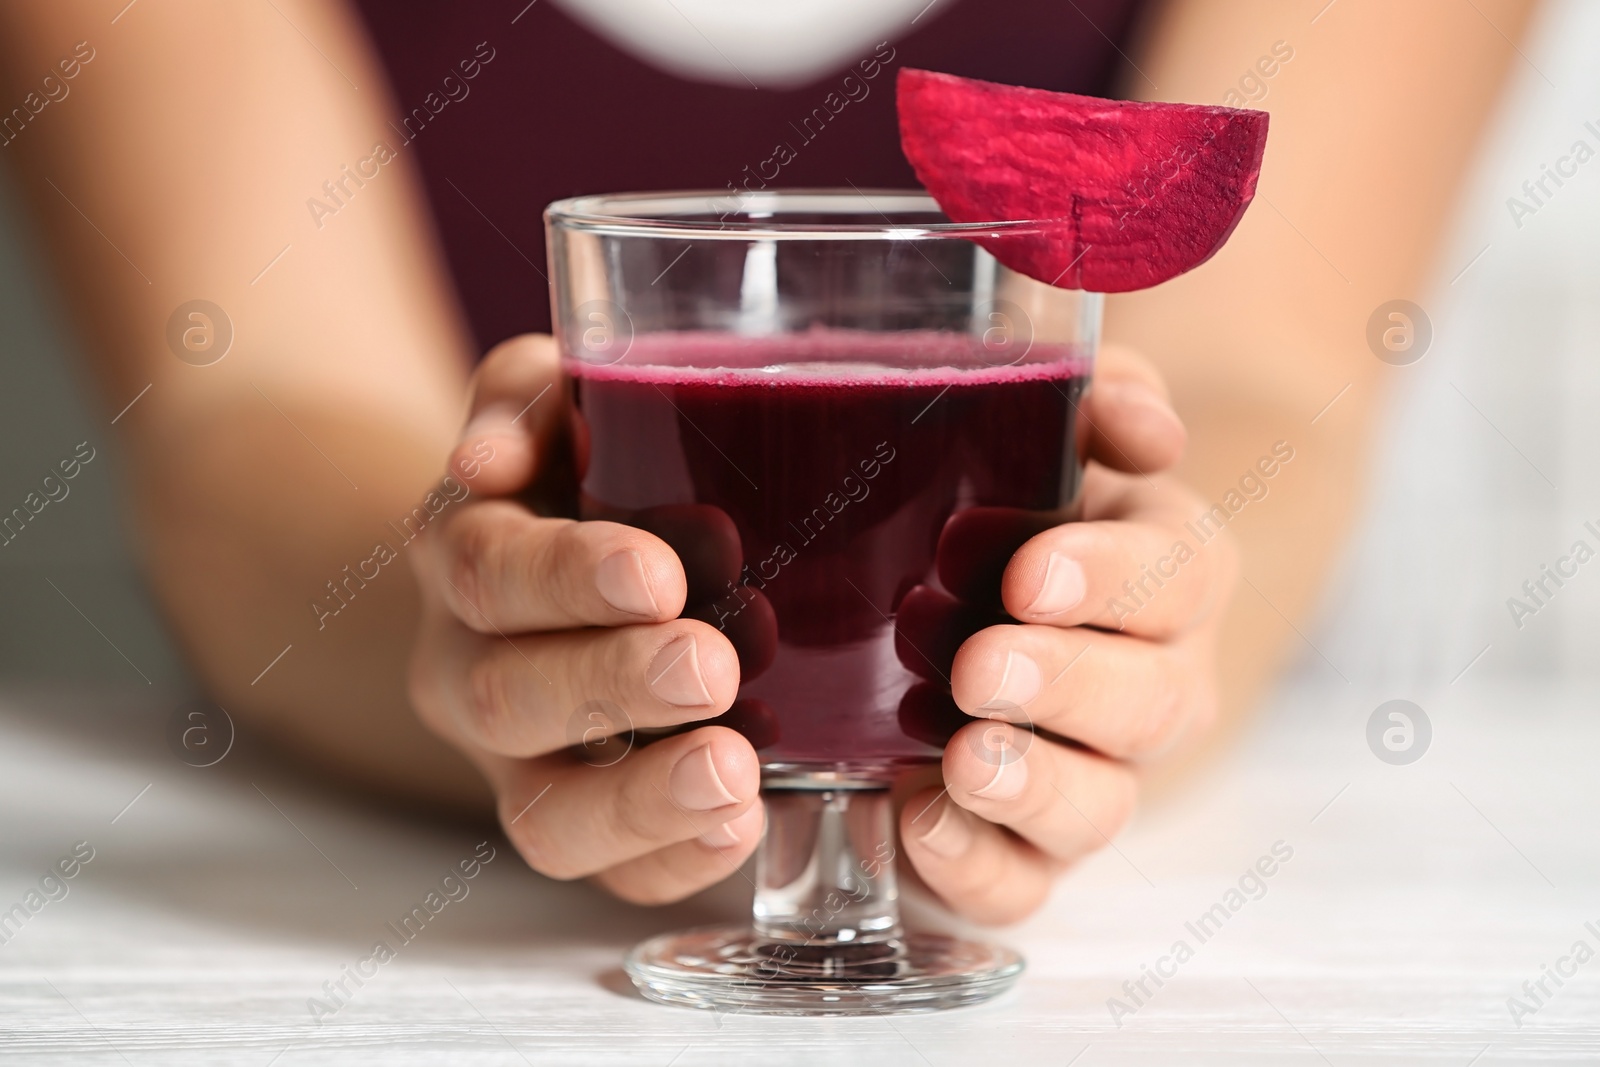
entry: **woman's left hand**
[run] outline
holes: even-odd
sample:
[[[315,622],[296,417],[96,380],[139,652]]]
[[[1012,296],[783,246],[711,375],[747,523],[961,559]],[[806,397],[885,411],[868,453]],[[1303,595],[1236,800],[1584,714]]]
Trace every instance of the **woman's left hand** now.
[[[1028,539],[1005,566],[1000,592],[1005,611],[1018,622],[984,628],[961,645],[951,672],[952,695],[961,710],[979,720],[962,727],[945,748],[942,766],[945,789],[929,788],[907,799],[900,818],[902,844],[921,879],[956,913],[985,924],[1021,920],[1042,905],[1054,879],[1076,859],[1108,843],[1135,809],[1139,765],[1212,724],[1216,707],[1215,650],[1222,612],[1238,579],[1237,551],[1228,532],[1205,526],[1206,541],[1190,528],[1206,509],[1198,497],[1162,472],[1181,456],[1186,435],[1155,369],[1131,352],[1107,349],[1080,414],[1089,427],[1082,521],[1056,525]],[[1030,725],[1042,733],[1011,728],[1006,722]]]

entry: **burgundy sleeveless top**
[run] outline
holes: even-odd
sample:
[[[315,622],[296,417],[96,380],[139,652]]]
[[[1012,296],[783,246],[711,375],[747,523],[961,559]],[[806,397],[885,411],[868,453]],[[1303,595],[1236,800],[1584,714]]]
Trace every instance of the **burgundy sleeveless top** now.
[[[919,17],[910,33],[875,47],[801,88],[773,91],[687,81],[623,52],[544,0],[486,0],[476,3],[438,3],[431,0],[357,0],[395,89],[402,115],[387,141],[397,152],[416,151],[446,255],[481,350],[517,333],[550,329],[542,210],[548,202],[573,195],[650,189],[808,186],[911,187],[917,184],[899,149],[894,93],[894,72],[904,65],[1060,91],[1108,95],[1131,30],[1139,0],[941,0]],[[773,160],[777,143],[790,145],[793,157],[779,166]]]

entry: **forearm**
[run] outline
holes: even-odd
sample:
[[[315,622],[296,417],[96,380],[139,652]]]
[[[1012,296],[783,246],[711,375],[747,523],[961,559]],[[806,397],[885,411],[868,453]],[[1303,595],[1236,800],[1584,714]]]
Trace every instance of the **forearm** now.
[[[1481,128],[1497,94],[1533,4],[1519,0],[1471,5],[1344,0],[1317,16],[1317,5],[1179,0],[1166,5],[1135,59],[1144,74],[1131,73],[1128,87],[1137,95],[1264,108],[1272,113],[1270,138],[1256,201],[1224,250],[1198,271],[1150,291],[1113,298],[1108,305],[1107,338],[1140,348],[1163,369],[1190,432],[1189,451],[1178,473],[1211,505],[1226,506],[1201,532],[1221,523],[1241,543],[1244,581],[1236,592],[1220,642],[1223,717],[1235,723],[1289,656],[1307,656],[1337,684],[1339,676],[1306,643],[1316,599],[1355,517],[1368,467],[1377,402],[1398,371],[1379,361],[1366,342],[1367,320],[1377,306],[1395,298],[1418,299],[1438,265],[1435,252]],[[1281,441],[1295,457],[1266,478],[1258,464]]]
[[[474,770],[421,726],[408,706],[405,663],[414,638],[419,607],[409,556],[446,495],[435,495],[450,439],[397,419],[390,412],[297,408],[282,414],[259,399],[203,413],[173,437],[172,450],[154,461],[161,474],[143,481],[135,495],[144,555],[152,582],[182,643],[215,700],[259,729],[353,783],[459,807],[486,804],[487,794]],[[458,498],[465,483],[457,480],[449,491]]]
[[[70,290],[109,416],[137,398],[115,425],[128,456],[138,526],[156,593],[198,671],[228,710],[366,780],[462,795],[461,764],[417,727],[404,697],[404,662],[416,616],[414,585],[403,560],[389,565],[336,617],[319,620],[310,605],[363,559],[439,478],[463,408],[468,346],[425,224],[413,166],[388,128],[383,82],[354,25],[340,7],[281,0],[275,6],[171,1],[129,8],[113,26],[104,6],[73,2],[0,8],[8,98],[18,98],[81,39],[95,51],[63,99],[46,107],[6,149],[31,193],[47,243]],[[199,297],[221,307],[234,336],[225,357],[173,351],[167,327],[175,308]],[[315,218],[307,203],[340,179],[346,194],[337,216]],[[373,155],[379,141],[398,150],[360,185],[342,175]]]

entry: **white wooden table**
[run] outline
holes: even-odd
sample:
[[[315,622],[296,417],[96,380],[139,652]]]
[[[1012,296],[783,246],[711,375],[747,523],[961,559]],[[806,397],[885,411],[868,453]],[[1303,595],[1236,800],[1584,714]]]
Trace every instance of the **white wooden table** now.
[[[171,702],[52,690],[0,697],[0,910],[20,901],[77,841],[89,841],[95,857],[0,948],[0,1062],[170,1064],[452,1063],[609,1064],[829,1063],[882,1065],[1327,1062],[1478,1064],[1600,1059],[1600,959],[1579,967],[1535,1012],[1515,1021],[1507,1004],[1582,939],[1599,951],[1600,843],[1593,828],[1600,805],[1600,727],[1589,691],[1515,680],[1470,680],[1423,701],[1435,731],[1427,756],[1407,767],[1382,764],[1366,746],[1366,719],[1387,694],[1320,680],[1288,688],[1235,752],[1176,802],[1145,812],[1118,842],[1065,880],[1042,916],[1002,935],[1030,958],[1019,989],[992,1005],[934,1015],[820,1021],[720,1016],[652,1005],[633,995],[618,967],[624,948],[653,931],[739,913],[741,881],[673,910],[636,910],[531,874],[504,849],[415,938],[319,1025],[306,1004],[344,974],[479,841],[471,830],[362,806],[259,755],[245,739],[219,765],[199,770],[178,762],[162,737]],[[1193,924],[1279,841],[1294,851],[1252,899],[1195,935]],[[1182,939],[1194,952],[1116,1021],[1106,1003],[1157,963]]]

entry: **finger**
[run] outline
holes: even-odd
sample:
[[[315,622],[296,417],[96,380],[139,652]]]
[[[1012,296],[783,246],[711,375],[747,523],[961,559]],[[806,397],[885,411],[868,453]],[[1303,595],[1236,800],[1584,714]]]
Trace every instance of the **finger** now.
[[[590,711],[598,712],[608,734],[639,728],[660,728],[714,717],[731,707],[739,684],[737,654],[727,640],[711,627],[690,619],[668,623],[512,637],[479,635],[460,626],[443,627],[419,641],[412,665],[412,695],[426,723],[446,737],[463,739],[490,752],[519,757],[539,756],[579,742],[594,729]]]
[[[1001,581],[1002,599],[1008,613],[1021,621],[1066,627],[1087,624],[1141,636],[1163,638],[1186,631],[1218,607],[1231,588],[1236,565],[1231,538],[1222,530],[1203,540],[1184,520],[1186,495],[1165,484],[1149,485],[1128,483],[1112,513],[1120,516],[1059,525],[1030,538],[1013,556]]]
[[[936,548],[936,557],[939,579],[947,591],[963,603],[999,609],[1002,577],[1014,554],[1034,536],[1059,524],[1062,515],[1008,507],[976,506],[958,510],[947,520],[940,533]]]
[[[554,423],[561,401],[559,361],[554,340],[548,336],[529,334],[509,339],[491,350],[476,370],[468,422],[450,459],[450,470],[472,481],[474,490],[490,495],[502,495],[522,488],[533,476],[539,442]]]
[[[758,759],[747,741],[729,729],[708,727],[638,747],[608,766],[592,766],[567,753],[539,760],[510,762],[491,772],[500,818],[509,839],[532,868],[555,879],[586,877],[676,844],[708,837],[707,859],[714,858],[720,843],[738,838],[729,848],[751,843],[739,834],[748,824],[725,830],[726,824],[738,821],[757,800],[760,778]]]
[[[737,873],[741,864],[755,851],[764,830],[765,816],[762,804],[758,800],[741,815],[693,840],[679,842],[601,872],[593,880],[619,898],[641,905],[657,905],[675,902],[711,886]]]
[[[1045,854],[1061,861],[1071,861],[1108,843],[1132,815],[1138,786],[1132,768],[1096,754],[1054,742],[1002,722],[977,722],[961,730],[946,748],[941,766],[951,801],[975,815],[1013,831]]]
[[[958,652],[952,672],[952,697],[966,714],[1038,726],[1119,759],[1146,759],[1169,749],[1188,730],[1212,717],[1215,697],[1203,671],[1194,668],[1189,649],[1085,628],[1066,629],[1026,625],[997,625],[976,633]]]
[[[659,538],[642,530],[612,522],[579,522],[539,517],[509,501],[487,501],[465,509],[446,524],[440,543],[432,547],[444,583],[441,592],[449,609],[470,628],[485,633],[550,630],[589,625],[611,626],[674,619],[683,610],[686,587],[684,573],[676,554]]]
[[[902,666],[926,680],[948,681],[950,667],[961,644],[976,631],[1005,617],[998,610],[959,600],[929,585],[913,586],[902,598],[895,614],[894,627],[895,652]]]
[[[738,527],[724,509],[707,504],[676,504],[651,507],[618,515],[596,515],[617,519],[654,534],[672,548],[681,561],[689,587],[688,604],[697,607],[730,596],[744,569],[742,542]]]
[[[975,922],[997,925],[1019,921],[1035,911],[1045,900],[1059,864],[1028,843],[963,809],[940,790],[929,789],[910,797],[900,815],[901,842],[917,875],[951,910]]]
[[[1097,361],[1094,382],[1078,411],[1088,428],[1087,456],[1115,470],[1149,474],[1172,467],[1182,455],[1187,436],[1182,422],[1174,410],[1159,372],[1143,357],[1129,349],[1108,345],[1103,348]]]

